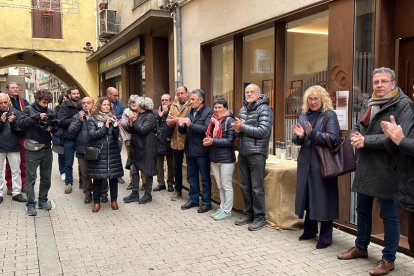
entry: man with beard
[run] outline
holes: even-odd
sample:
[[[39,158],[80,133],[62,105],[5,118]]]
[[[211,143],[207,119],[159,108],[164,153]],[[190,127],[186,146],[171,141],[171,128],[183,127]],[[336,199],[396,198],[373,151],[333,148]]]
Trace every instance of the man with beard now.
[[[67,89],[68,100],[64,101],[61,105],[60,113],[58,115],[59,126],[63,129],[64,148],[65,164],[65,194],[69,194],[72,192],[73,180],[73,166],[75,151],[76,135],[71,135],[68,131],[69,125],[75,120],[73,115],[79,114],[82,110],[82,104],[80,100],[80,93],[78,88],[74,86],[70,87]]]

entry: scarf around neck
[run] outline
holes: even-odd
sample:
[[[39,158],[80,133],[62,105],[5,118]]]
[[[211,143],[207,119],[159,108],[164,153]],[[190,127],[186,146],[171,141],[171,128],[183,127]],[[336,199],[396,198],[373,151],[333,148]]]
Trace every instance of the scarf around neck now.
[[[222,138],[222,121],[230,115],[230,113],[228,110],[219,116],[215,114],[212,115],[212,118],[216,119],[216,123],[215,124],[210,121],[210,123],[207,129],[206,133],[206,137],[217,138]]]
[[[95,118],[99,121],[105,123],[106,123],[107,119],[108,119],[112,122],[116,121],[116,116],[111,113],[110,112],[106,113],[99,111],[96,115],[95,113]]]
[[[372,120],[372,119],[380,110],[383,105],[387,104],[393,100],[399,93],[399,88],[395,87],[391,92],[384,96],[379,98],[375,96],[373,92],[371,99],[369,99],[368,104],[368,108],[361,121],[361,124],[367,127]]]

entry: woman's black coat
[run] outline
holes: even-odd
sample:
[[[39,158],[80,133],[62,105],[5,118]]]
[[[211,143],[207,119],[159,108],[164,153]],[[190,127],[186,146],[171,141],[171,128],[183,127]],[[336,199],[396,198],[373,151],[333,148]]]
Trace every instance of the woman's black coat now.
[[[112,122],[109,128],[106,128],[104,122],[98,122],[94,115],[88,121],[88,132],[90,141],[88,145],[101,149],[101,153],[98,160],[88,161],[88,176],[94,179],[112,179],[124,176],[119,146],[118,143],[119,131],[119,127],[113,127]]]
[[[130,162],[133,162],[139,171],[143,171],[146,176],[152,176],[157,175],[156,162],[157,149],[158,139],[156,136],[157,125],[156,124],[156,118],[152,110],[147,110],[143,113],[139,113],[138,117],[134,123],[127,129],[132,133],[131,141]]]
[[[316,121],[310,136],[306,135],[301,139],[295,135],[293,137],[293,142],[301,147],[298,158],[297,167],[296,206],[295,210],[296,214],[299,218],[303,218],[306,205],[306,199],[308,196],[309,215],[311,220],[324,221],[337,219],[339,214],[338,189],[338,178],[321,178],[320,163],[319,158],[315,149],[315,144],[319,145],[326,146],[325,137],[329,137],[331,145],[335,144],[339,137],[340,129],[336,113],[332,111],[328,111],[327,116],[328,116],[326,132],[322,132],[323,128],[323,118],[327,113],[321,113]],[[303,129],[306,130],[306,115],[302,114],[299,119]]]

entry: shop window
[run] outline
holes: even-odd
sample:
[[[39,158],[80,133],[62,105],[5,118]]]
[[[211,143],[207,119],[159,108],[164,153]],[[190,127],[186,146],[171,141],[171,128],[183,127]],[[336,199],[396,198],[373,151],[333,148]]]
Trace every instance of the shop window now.
[[[328,11],[319,13],[287,23],[286,44],[286,76],[285,99],[285,140],[292,140],[292,125],[297,123],[297,119],[302,111],[302,104],[304,91],[309,87],[315,85],[320,85],[326,88],[327,78],[328,54]]]
[[[213,98],[219,97],[223,97],[227,100],[230,111],[233,112],[234,106],[234,93],[233,95],[234,87],[234,51],[233,42],[228,42],[212,47],[212,92]]]
[[[269,104],[274,113],[274,54],[275,50],[274,43],[275,38],[274,29],[271,28],[243,37],[243,63],[242,67],[243,83],[243,91],[241,91],[244,100],[244,87],[251,83],[258,85],[261,89],[263,94],[269,97]],[[269,152],[273,152],[274,137],[273,130],[272,132],[269,147]]]
[[[33,11],[32,16],[32,36],[35,38],[47,38],[62,39],[62,25],[61,13],[55,11],[60,9],[60,0],[49,1],[51,0],[32,0]]]

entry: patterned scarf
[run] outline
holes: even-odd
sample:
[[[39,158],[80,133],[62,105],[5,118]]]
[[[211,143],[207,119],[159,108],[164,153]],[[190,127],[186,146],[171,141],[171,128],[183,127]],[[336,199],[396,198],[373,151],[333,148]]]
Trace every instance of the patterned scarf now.
[[[368,103],[368,108],[361,121],[361,124],[367,127],[371,121],[374,116],[378,113],[383,105],[387,104],[393,100],[399,93],[399,88],[395,87],[391,92],[380,98],[376,97],[374,93],[372,94],[371,98]]]
[[[207,129],[206,133],[206,137],[217,138],[222,138],[222,123],[224,119],[230,115],[230,113],[227,109],[227,111],[220,115],[219,116],[215,114],[212,115],[212,118],[216,119],[216,123],[215,124],[211,122],[210,123]]]
[[[106,113],[99,111],[98,114],[95,114],[95,118],[99,121],[105,123],[106,123],[106,122],[108,118],[111,122],[115,122],[116,120],[115,114],[114,116],[111,112]]]

